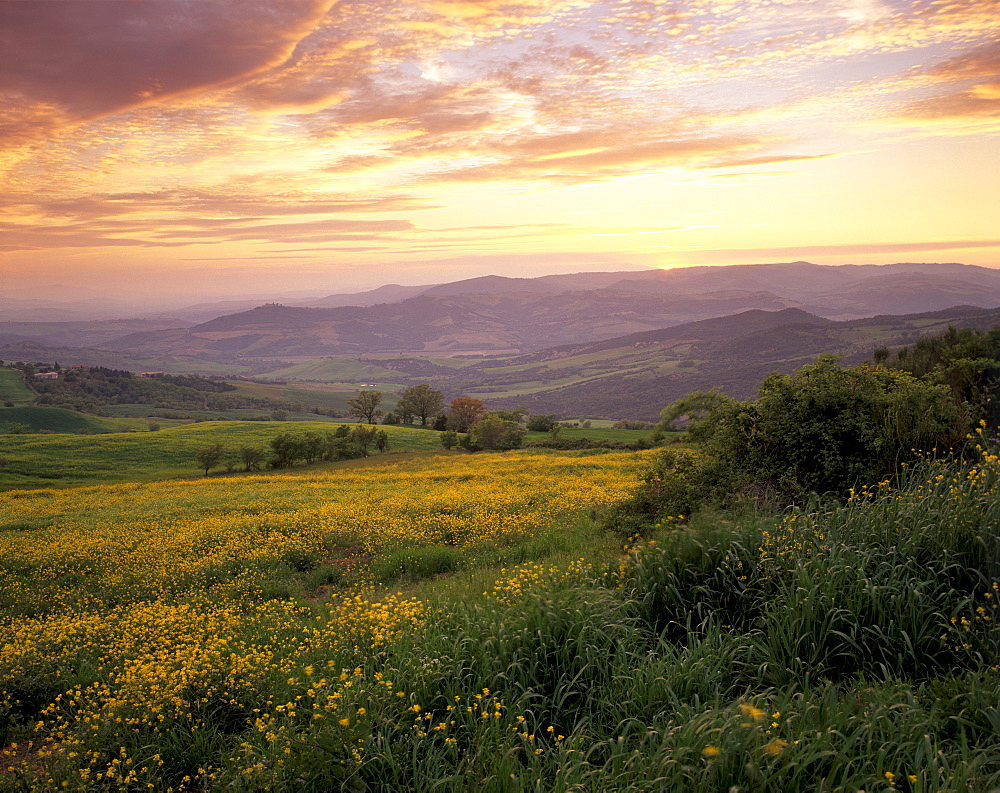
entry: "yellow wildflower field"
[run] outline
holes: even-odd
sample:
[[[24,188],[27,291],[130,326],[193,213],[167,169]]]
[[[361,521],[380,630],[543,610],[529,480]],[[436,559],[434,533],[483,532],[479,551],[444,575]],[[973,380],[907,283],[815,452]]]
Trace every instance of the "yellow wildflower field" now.
[[[291,474],[255,475],[135,484],[117,484],[57,490],[13,491],[0,495],[0,525],[35,527],[0,533],[0,603],[24,602],[26,579],[36,593],[44,591],[47,609],[82,605],[97,595],[118,604],[201,591],[224,581],[253,595],[253,563],[280,562],[306,553],[321,557],[347,547],[366,556],[415,545],[444,544],[460,547],[515,542],[570,515],[623,499],[634,484],[645,453],[580,456],[524,452],[502,454],[448,455],[408,459],[367,466]]]
[[[279,681],[315,666],[339,674],[419,623],[427,613],[423,603],[394,593],[376,597],[357,580],[311,602],[277,597],[260,586],[277,568],[293,574],[302,559],[318,564],[369,558],[406,547],[437,544],[466,548],[512,545],[571,522],[584,511],[621,500],[634,486],[649,453],[618,453],[587,456],[523,450],[502,454],[452,454],[377,460],[371,464],[322,470],[0,493],[0,703],[36,721],[36,733],[80,768],[82,786],[102,780],[133,784],[131,758],[109,755],[95,747],[128,744],[130,732],[157,734],[181,726],[187,731],[220,721],[252,719],[256,708],[272,709],[269,693]],[[157,761],[145,758],[147,774]]]

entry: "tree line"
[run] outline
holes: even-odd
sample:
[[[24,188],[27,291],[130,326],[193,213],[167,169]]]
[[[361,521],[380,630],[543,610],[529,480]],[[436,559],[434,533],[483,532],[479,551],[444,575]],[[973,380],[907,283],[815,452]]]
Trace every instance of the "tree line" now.
[[[310,464],[317,461],[343,460],[368,457],[372,449],[384,454],[390,447],[389,434],[375,426],[358,425],[352,428],[341,424],[335,431],[321,433],[317,431],[291,432],[281,433],[270,441],[268,450],[260,446],[240,445],[232,455],[221,442],[197,450],[194,458],[207,477],[210,470],[226,463],[228,472],[239,470],[245,472],[258,471],[265,467],[275,469],[288,468],[300,463]]]

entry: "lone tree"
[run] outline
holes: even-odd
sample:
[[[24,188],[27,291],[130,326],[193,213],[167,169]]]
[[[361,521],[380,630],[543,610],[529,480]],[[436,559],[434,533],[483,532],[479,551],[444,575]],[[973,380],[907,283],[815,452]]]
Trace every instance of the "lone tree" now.
[[[262,465],[266,456],[265,449],[258,447],[244,445],[239,448],[239,456],[244,465],[244,471],[248,472],[258,470]]]
[[[471,430],[469,434],[476,445],[485,450],[506,450],[518,448],[522,445],[525,432],[518,423],[504,418],[501,412],[492,412],[483,417]]]
[[[458,432],[468,432],[470,428],[486,414],[487,410],[486,406],[481,400],[465,397],[460,397],[453,400],[450,404],[447,416],[447,422],[446,429]]]
[[[429,384],[421,384],[405,389],[402,393],[396,409],[405,415],[410,415],[421,418],[421,426],[426,426],[428,417],[436,415],[442,410],[444,402],[442,391],[431,388]]]
[[[382,398],[382,391],[360,391],[357,396],[348,400],[348,412],[360,422],[371,424],[376,424],[379,418],[383,415],[383,411],[379,408]]]
[[[221,443],[217,443],[210,446],[204,447],[196,451],[195,456],[200,467],[204,469],[206,477],[210,469],[217,466],[222,462],[225,452],[224,447]]]

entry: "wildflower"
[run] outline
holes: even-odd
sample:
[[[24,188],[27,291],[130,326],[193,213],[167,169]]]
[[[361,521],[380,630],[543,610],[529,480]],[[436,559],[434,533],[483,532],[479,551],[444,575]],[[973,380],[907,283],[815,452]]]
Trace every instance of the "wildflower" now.
[[[716,757],[721,754],[721,750],[717,747],[713,745],[707,745],[702,751],[702,755],[707,758],[711,758]]]
[[[751,718],[755,721],[761,721],[766,715],[765,711],[746,703],[741,703],[739,706],[740,711],[745,718]]]
[[[775,738],[764,745],[763,750],[766,754],[774,756],[780,755],[788,746],[788,742],[779,738]]]

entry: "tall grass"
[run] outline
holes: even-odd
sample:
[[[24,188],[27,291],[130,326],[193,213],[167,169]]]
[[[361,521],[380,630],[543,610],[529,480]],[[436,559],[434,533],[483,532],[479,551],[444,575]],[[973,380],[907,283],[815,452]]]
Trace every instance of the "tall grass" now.
[[[271,616],[182,604],[159,635],[176,636],[180,649],[143,657],[163,682],[184,679],[161,704],[156,691],[128,689],[128,648],[118,661],[80,654],[73,668],[51,667],[34,746],[0,778],[0,790],[83,790],[470,791],[992,791],[1000,789],[1000,583],[997,579],[1000,469],[996,455],[981,449],[977,462],[929,461],[903,474],[898,488],[878,483],[840,504],[818,503],[765,518],[722,515],[668,522],[654,534],[630,540],[620,561],[535,562],[499,573],[493,586],[473,597],[465,584],[440,591],[433,606],[404,598],[343,601],[339,607],[275,602]],[[425,547],[404,563],[434,576],[453,563],[445,547]],[[53,642],[74,640],[54,630]]]

